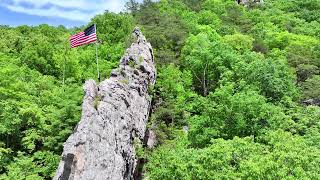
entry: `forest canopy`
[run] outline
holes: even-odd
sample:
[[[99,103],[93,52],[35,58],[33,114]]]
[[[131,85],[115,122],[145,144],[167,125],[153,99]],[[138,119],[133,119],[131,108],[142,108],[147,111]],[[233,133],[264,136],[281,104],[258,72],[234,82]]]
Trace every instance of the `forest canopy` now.
[[[70,49],[68,40],[69,36],[94,23],[98,26],[100,66],[102,79],[108,78],[112,69],[117,66],[122,55],[132,41],[131,32],[135,26],[139,26],[154,48],[158,75],[156,85],[150,89],[154,110],[148,123],[148,128],[156,133],[158,144],[153,150],[143,146],[138,155],[145,163],[143,174],[146,179],[316,179],[320,177],[320,106],[302,104],[307,99],[320,99],[320,0],[264,0],[263,4],[252,3],[246,6],[240,5],[233,0],[163,0],[157,1],[145,0],[141,3],[131,0],[126,5],[126,11],[117,14],[107,11],[94,17],[85,27],[66,28],[62,26],[54,27],[47,25],[10,27],[4,25],[0,26],[0,179],[51,179],[54,175],[62,152],[63,144],[81,118],[82,83],[89,79],[96,79],[95,48],[91,45]]]

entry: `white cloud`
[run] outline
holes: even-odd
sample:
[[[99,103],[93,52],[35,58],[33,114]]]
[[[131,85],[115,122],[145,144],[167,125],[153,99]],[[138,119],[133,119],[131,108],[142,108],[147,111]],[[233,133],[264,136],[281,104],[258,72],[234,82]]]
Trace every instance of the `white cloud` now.
[[[32,15],[48,17],[57,17],[72,20],[81,21],[85,22],[90,20],[95,14],[101,13],[107,10],[114,12],[119,12],[122,10],[126,0],[9,0],[11,1],[0,0],[0,6],[6,7],[8,9],[12,11]]]

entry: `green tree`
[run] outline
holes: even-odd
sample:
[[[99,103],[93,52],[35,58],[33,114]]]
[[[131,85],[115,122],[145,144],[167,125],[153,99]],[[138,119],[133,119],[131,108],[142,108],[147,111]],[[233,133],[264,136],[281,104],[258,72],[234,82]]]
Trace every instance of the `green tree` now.
[[[245,53],[243,52],[248,51],[252,50],[253,46],[253,43],[254,39],[249,36],[240,34],[235,34],[233,35],[227,35],[223,37],[224,41],[228,44],[234,49],[238,52],[241,53]]]
[[[231,61],[234,61],[235,57],[230,49],[222,42],[222,38],[213,30],[208,26],[199,26],[200,33],[196,35],[192,35],[188,38],[185,46],[183,50],[183,63],[186,68],[191,70],[193,77],[193,85],[199,93],[200,93],[204,96],[206,96],[218,86],[218,82],[220,78],[220,75],[230,67]]]
[[[216,138],[232,139],[235,136],[242,137],[251,136],[257,136],[269,129],[276,129],[281,128],[285,129],[291,123],[289,118],[282,111],[282,110],[274,105],[267,102],[266,98],[253,91],[235,93],[235,88],[231,85],[218,89],[216,92],[209,95],[208,103],[210,103],[202,113],[198,116],[194,116],[190,121],[190,131],[188,135],[190,142],[196,147],[203,147],[210,144],[211,139]]]
[[[306,99],[315,98],[319,98],[320,96],[320,76],[318,75],[316,75],[308,79],[302,84],[303,92],[303,98]]]

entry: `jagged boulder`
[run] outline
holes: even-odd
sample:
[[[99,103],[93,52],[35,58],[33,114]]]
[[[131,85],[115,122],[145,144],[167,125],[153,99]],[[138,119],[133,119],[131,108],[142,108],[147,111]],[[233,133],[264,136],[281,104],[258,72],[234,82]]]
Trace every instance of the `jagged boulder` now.
[[[242,4],[246,6],[249,6],[255,4],[263,4],[264,2],[264,0],[237,0],[235,1],[239,4]]]
[[[302,104],[309,106],[310,105],[316,106],[320,106],[320,98],[313,98],[315,99],[310,99],[302,101]]]
[[[122,58],[120,62],[119,68],[113,71],[110,78],[97,85],[94,80],[87,80],[83,88],[85,93],[82,108],[82,118],[72,134],[65,143],[61,161],[58,168],[54,179],[63,180],[102,180],[110,179],[114,180],[133,179],[137,166],[137,160],[135,152],[134,143],[144,140],[146,131],[147,119],[148,121],[151,105],[151,99],[148,94],[148,87],[155,84],[156,72],[154,61],[153,51],[151,46],[138,28],[135,28],[133,33],[137,41],[131,45]]]

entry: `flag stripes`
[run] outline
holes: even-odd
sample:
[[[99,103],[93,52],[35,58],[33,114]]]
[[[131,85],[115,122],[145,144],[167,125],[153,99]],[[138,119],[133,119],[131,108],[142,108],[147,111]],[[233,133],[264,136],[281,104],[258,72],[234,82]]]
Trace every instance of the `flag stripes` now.
[[[96,29],[95,24],[94,24],[83,31],[71,36],[70,39],[70,44],[72,48],[74,48],[82,45],[91,43],[96,41],[97,39],[96,33]]]

